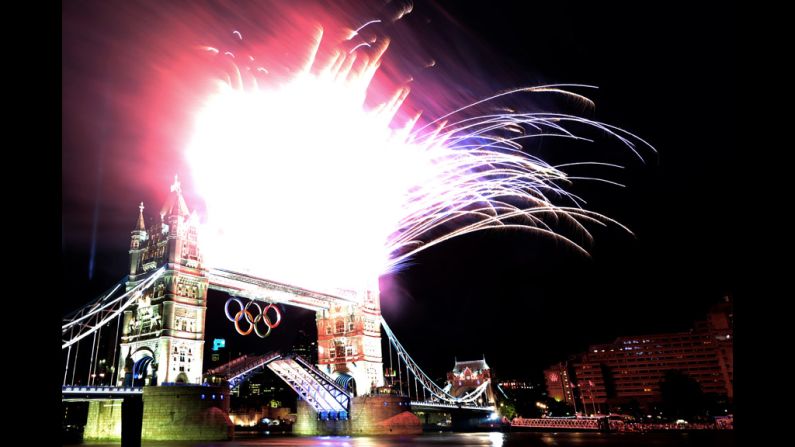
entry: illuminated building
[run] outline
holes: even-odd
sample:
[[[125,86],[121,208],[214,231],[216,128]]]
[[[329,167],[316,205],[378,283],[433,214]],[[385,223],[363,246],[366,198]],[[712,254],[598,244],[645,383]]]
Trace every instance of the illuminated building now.
[[[545,370],[544,373],[548,396],[553,399],[559,402],[564,402],[570,404],[574,404],[573,385],[571,379],[571,375],[568,362],[560,362]]]
[[[383,365],[381,349],[380,299],[377,292],[367,291],[361,295],[362,305],[336,304],[329,309],[316,312],[316,320],[318,337],[317,354],[319,369],[334,378],[339,385],[357,395],[367,394],[376,388],[384,385]]]
[[[152,385],[168,382],[200,384],[202,377],[206,304],[208,281],[203,272],[202,259],[198,246],[197,235],[199,222],[196,213],[190,213],[181,191],[180,182],[175,178],[168,199],[161,209],[158,220],[147,228],[141,203],[135,229],[131,232],[129,277],[126,286],[129,291],[139,284],[153,271],[161,267],[166,268],[166,273],[142,293],[136,303],[124,311],[118,368],[127,373],[118,377],[119,385],[141,384]]]
[[[507,380],[505,381],[499,382],[499,386],[503,389],[508,390],[515,390],[526,389],[531,390],[536,387],[532,383],[519,380]]]
[[[546,371],[548,394],[557,400],[568,400],[569,392],[577,398],[576,404],[589,413],[603,411],[605,404],[612,405],[637,401],[643,405],[661,401],[660,385],[667,371],[680,371],[698,382],[703,392],[733,398],[733,366],[732,337],[733,317],[731,300],[727,298],[725,302],[713,307],[705,321],[696,322],[693,329],[683,332],[619,337],[613,343],[590,346],[587,352],[577,356],[568,370],[559,363]],[[564,389],[565,381],[552,381],[556,374],[562,378],[565,372],[571,377],[571,386],[578,391]]]
[[[453,370],[447,373],[447,381],[450,388],[449,392],[452,396],[459,397],[463,396],[473,391],[479,387],[484,383],[492,379],[490,367],[486,364],[485,359],[472,361],[456,361]],[[490,386],[485,389],[484,395],[485,399],[480,403],[494,403],[494,397],[492,389]]]

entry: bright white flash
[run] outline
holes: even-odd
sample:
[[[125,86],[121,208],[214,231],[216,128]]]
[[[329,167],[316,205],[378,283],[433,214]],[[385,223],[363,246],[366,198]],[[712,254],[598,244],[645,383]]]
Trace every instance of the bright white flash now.
[[[502,113],[454,121],[455,115],[418,129],[413,120],[398,130],[389,126],[408,92],[398,91],[389,102],[370,110],[363,107],[367,90],[379,60],[357,61],[357,52],[340,51],[325,67],[309,69],[295,75],[289,83],[241,88],[249,82],[224,82],[205,102],[196,117],[194,135],[186,152],[197,190],[207,204],[207,223],[201,234],[206,264],[320,290],[340,288],[378,290],[377,278],[424,248],[462,234],[494,227],[517,227],[560,237],[550,226],[550,215],[579,227],[587,236],[584,221],[604,223],[611,220],[579,208],[577,199],[567,195],[557,184],[567,180],[565,173],[523,152],[519,143],[524,139],[544,134],[575,138],[564,126],[575,121],[600,128],[632,147],[632,135],[603,124],[570,115]],[[535,90],[564,92],[556,86],[544,86]],[[553,204],[548,197],[556,199],[569,207]]]

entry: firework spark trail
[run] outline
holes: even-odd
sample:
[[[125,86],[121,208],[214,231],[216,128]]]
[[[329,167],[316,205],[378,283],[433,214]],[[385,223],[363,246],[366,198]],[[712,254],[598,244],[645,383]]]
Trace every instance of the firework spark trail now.
[[[505,96],[530,93],[562,95],[592,106],[590,99],[565,89],[592,86],[555,84],[506,91],[462,107],[415,128],[419,113],[394,129],[397,114],[409,94],[403,87],[382,103],[366,111],[365,99],[388,42],[357,43],[351,50],[338,49],[325,63],[318,62],[321,30],[305,64],[288,83],[258,83],[255,75],[262,70],[239,66],[228,56],[233,72],[206,101],[197,118],[195,132],[187,154],[199,192],[207,204],[208,222],[203,238],[208,263],[320,289],[377,289],[377,276],[392,271],[419,252],[457,236],[488,229],[509,228],[531,231],[557,238],[586,253],[581,244],[555,230],[565,225],[575,229],[589,242],[592,238],[585,224],[615,225],[628,229],[610,218],[583,208],[584,200],[562,189],[573,180],[594,178],[569,176],[560,168],[591,164],[618,167],[614,164],[587,162],[551,165],[523,150],[523,140],[549,136],[590,141],[567,129],[567,125],[584,125],[616,138],[638,156],[637,142],[651,148],[645,141],[619,128],[582,117],[558,113],[519,113],[514,110],[453,119]],[[349,33],[348,41],[374,20]],[[554,204],[552,198],[568,201],[568,205]],[[219,57],[226,57],[213,47],[206,47]]]

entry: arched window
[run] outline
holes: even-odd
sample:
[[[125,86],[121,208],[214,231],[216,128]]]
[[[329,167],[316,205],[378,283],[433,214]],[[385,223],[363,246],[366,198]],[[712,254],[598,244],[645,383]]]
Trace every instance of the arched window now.
[[[336,322],[336,329],[335,333],[341,333],[345,332],[345,324],[343,320],[342,319],[338,319]]]

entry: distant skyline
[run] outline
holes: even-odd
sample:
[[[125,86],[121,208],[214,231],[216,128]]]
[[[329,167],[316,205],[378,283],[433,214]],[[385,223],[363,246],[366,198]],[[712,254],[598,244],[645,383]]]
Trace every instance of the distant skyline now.
[[[423,252],[400,272],[381,278],[383,314],[405,347],[433,378],[453,367],[453,361],[485,357],[501,378],[528,377],[592,344],[607,343],[618,337],[687,329],[705,316],[709,306],[737,292],[744,235],[733,230],[733,208],[740,186],[736,174],[738,159],[734,120],[736,63],[733,18],[724,5],[677,2],[614,2],[604,5],[560,1],[554,4],[496,1],[483,4],[415,1],[413,11],[402,19],[406,30],[429,38],[423,49],[451,67],[470,66],[483,83],[457,86],[477,96],[518,86],[548,83],[579,83],[599,86],[589,95],[597,104],[590,117],[631,131],[653,144],[659,154],[646,153],[642,163],[604,137],[592,143],[571,145],[545,140],[529,149],[548,158],[562,157],[621,162],[627,168],[598,174],[627,185],[623,188],[583,181],[571,189],[588,201],[588,208],[612,217],[631,229],[634,237],[613,226],[595,230],[589,258],[546,238],[510,231],[480,233],[452,240]],[[149,53],[128,36],[145,34],[133,18],[152,13],[138,4],[118,12],[97,2],[63,4],[63,195],[62,234],[64,313],[92,299],[127,273],[129,236],[143,200],[148,218],[155,218],[175,173],[181,176],[190,208],[202,209],[187,172],[172,141],[135,126],[143,118],[130,115],[136,94],[156,88],[156,79],[141,79]],[[285,309],[285,325],[264,341],[240,343],[262,352],[287,346],[298,328],[313,328],[314,318],[308,311]],[[163,157],[153,159],[140,148],[163,142]],[[223,305],[223,295],[211,292],[209,308]],[[207,330],[229,323],[220,314]],[[168,109],[161,116],[174,119],[177,112]],[[166,118],[163,127],[178,125]],[[423,94],[419,86],[411,94]]]

